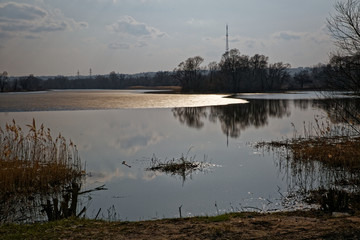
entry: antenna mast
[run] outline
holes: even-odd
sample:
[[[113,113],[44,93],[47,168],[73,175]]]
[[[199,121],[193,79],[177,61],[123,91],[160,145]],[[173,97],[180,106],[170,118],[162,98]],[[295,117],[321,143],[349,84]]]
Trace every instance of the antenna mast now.
[[[228,35],[228,25],[226,25],[226,53],[230,52],[229,51]]]

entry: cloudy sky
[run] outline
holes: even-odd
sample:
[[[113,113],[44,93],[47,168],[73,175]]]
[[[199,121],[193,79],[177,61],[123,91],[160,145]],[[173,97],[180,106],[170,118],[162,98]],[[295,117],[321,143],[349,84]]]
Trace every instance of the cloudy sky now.
[[[205,59],[204,65],[214,60],[218,62],[225,50],[225,25],[229,24],[229,48],[237,48],[242,53],[250,56],[259,53],[268,56],[270,62],[283,62],[290,63],[292,67],[311,66],[328,60],[329,54],[334,48],[326,28],[326,19],[333,10],[335,0],[178,0],[38,0],[8,1],[0,0],[0,72],[7,71],[11,76],[28,75],[76,75],[77,71],[82,75],[88,75],[90,67],[93,74],[106,74],[112,71],[123,73],[133,73],[174,69],[179,63],[189,57],[200,55]]]

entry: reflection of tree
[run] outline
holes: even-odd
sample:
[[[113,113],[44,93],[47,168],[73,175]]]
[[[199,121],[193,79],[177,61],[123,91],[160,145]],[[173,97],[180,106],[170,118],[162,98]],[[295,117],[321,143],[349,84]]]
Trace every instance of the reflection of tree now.
[[[243,104],[220,106],[216,106],[208,108],[203,107],[199,108],[176,108],[172,109],[173,114],[183,125],[185,122],[188,127],[201,128],[204,124],[203,120],[208,119],[212,122],[219,121],[224,134],[233,138],[237,138],[241,136],[241,131],[252,126],[258,128],[267,124],[269,117],[281,118],[290,115],[289,106],[289,100],[272,100],[261,99],[257,100],[252,100],[247,104]]]
[[[186,125],[190,127],[197,128],[199,129],[203,127],[204,123],[201,118],[206,118],[207,116],[206,108],[204,107],[188,107],[186,108],[176,108],[172,109],[173,114],[175,118],[178,118],[181,123]]]
[[[294,104],[295,107],[300,109],[303,110],[307,110],[310,104],[311,106],[313,102],[313,100],[307,99],[295,99],[297,100],[293,100]]]
[[[329,119],[334,123],[346,123],[356,131],[359,133],[358,125],[360,124],[360,98],[331,98],[333,99],[322,100],[318,100],[315,102],[316,106],[322,109],[327,112]]]

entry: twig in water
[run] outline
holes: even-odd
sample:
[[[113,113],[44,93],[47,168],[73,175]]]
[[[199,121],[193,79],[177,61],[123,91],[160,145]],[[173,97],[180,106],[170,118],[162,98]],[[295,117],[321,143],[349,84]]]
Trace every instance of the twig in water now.
[[[84,212],[85,214],[86,209],[85,205],[83,208],[77,216],[78,217],[80,217]]]
[[[93,189],[88,190],[81,192],[77,193],[80,195],[96,191],[104,190],[108,190],[107,189],[105,186],[105,185],[106,184],[102,185]]]
[[[219,215],[219,212],[218,207],[216,201],[215,202],[215,206],[217,211],[217,215]]]
[[[101,211],[101,208],[100,208],[97,213],[95,217],[95,221],[96,220]]]
[[[181,213],[182,204],[179,208],[179,215],[181,219],[182,217],[182,211]]]
[[[122,164],[130,168],[132,167],[125,162],[127,161],[123,161]]]

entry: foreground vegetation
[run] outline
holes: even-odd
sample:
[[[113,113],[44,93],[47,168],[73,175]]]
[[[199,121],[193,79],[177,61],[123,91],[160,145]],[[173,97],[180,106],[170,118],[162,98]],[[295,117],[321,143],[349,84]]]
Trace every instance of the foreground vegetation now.
[[[77,209],[77,200],[81,185],[82,177],[84,174],[76,147],[71,141],[69,142],[61,135],[55,138],[52,137],[51,132],[42,125],[38,129],[34,119],[32,124],[27,126],[29,129],[27,133],[14,121],[10,124],[6,124],[4,129],[0,128],[0,223],[13,222],[27,222],[44,220],[46,218],[51,221],[76,215]]]
[[[303,201],[317,204],[321,210],[328,212],[354,212],[360,210],[360,188],[358,187],[360,182],[360,137],[357,129],[352,126],[345,124],[334,124],[329,121],[324,122],[315,117],[315,124],[304,125],[304,130],[301,136],[294,128],[294,133],[292,138],[277,141],[263,142],[256,143],[254,147],[258,149],[262,149],[269,152],[275,152],[278,162],[279,170],[287,173],[289,185],[289,189],[297,189],[293,194],[302,196]]]
[[[73,219],[75,218],[66,219],[53,222],[32,224],[33,225],[21,225],[9,224],[0,226],[0,238],[3,239],[150,239],[193,239],[358,239],[360,236],[360,217],[357,215],[336,217],[317,211],[311,211],[307,212],[292,212],[265,214],[253,213],[235,213],[211,217],[198,217],[182,219],[168,219],[151,221],[135,222],[111,222],[95,220]]]

